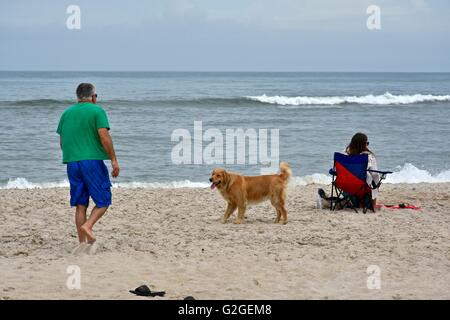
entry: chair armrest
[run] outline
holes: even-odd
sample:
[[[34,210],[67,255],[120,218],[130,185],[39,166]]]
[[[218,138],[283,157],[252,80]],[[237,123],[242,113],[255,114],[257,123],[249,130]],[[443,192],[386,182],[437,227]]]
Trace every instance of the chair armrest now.
[[[394,172],[388,171],[381,171],[377,170],[367,169],[367,172],[376,173],[380,174],[380,176],[381,176],[379,181],[376,185],[374,181],[372,181],[371,189],[375,189],[379,188],[382,182],[386,177],[387,174],[391,174]]]
[[[381,171],[377,170],[367,169],[368,172],[372,172],[379,173],[384,175],[388,174],[392,174],[394,172],[388,171]]]

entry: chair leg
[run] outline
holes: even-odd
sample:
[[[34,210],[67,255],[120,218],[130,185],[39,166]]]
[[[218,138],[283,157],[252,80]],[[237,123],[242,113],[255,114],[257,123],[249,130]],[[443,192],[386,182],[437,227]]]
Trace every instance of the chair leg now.
[[[350,198],[349,197],[346,201],[345,205],[347,206],[350,205],[348,206],[356,212],[356,213],[360,213],[358,211],[352,202]]]
[[[345,197],[341,198],[341,197],[343,194],[344,193],[340,190],[335,186],[334,186],[332,190],[332,196],[330,199],[331,204],[332,202],[331,210],[333,211],[337,210],[337,207],[340,206],[339,210],[340,209],[344,208],[344,207],[347,203],[348,200]],[[334,194],[333,192],[334,190]]]
[[[330,207],[330,211],[333,211],[333,202],[334,186],[334,177],[333,179],[331,189]]]
[[[363,211],[365,213],[367,213],[367,210],[371,210],[374,214],[375,212],[375,208],[372,199],[372,194],[370,193],[368,193],[364,196],[363,201],[363,206],[364,204]]]
[[[340,204],[340,202],[339,198],[341,193],[338,190],[334,184],[332,187],[332,194],[330,198],[330,204],[331,211],[335,211],[337,207],[338,204]]]

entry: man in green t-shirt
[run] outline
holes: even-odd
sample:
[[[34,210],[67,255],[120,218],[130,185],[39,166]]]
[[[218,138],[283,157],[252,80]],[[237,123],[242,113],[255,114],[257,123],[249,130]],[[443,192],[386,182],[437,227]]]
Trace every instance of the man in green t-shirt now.
[[[111,204],[111,184],[107,168],[103,160],[111,160],[112,169],[111,176],[117,178],[120,170],[109,131],[109,122],[105,111],[97,105],[97,95],[93,84],[81,83],[76,90],[78,102],[64,111],[60,119],[57,132],[60,136],[60,143],[63,155],[63,163],[67,164],[67,173],[70,184],[71,206],[76,206],[75,219],[80,244],[95,242],[95,237],[92,230],[93,226],[103,215]],[[96,204],[87,220],[86,213],[89,203],[89,196]]]

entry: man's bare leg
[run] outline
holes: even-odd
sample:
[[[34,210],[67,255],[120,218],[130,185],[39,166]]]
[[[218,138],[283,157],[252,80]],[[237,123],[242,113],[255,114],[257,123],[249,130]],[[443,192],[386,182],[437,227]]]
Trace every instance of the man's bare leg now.
[[[107,211],[108,207],[104,207],[98,208],[100,207],[95,206],[92,210],[90,215],[86,222],[81,226],[81,230],[83,231],[87,238],[88,243],[94,243],[96,239],[92,231],[92,229],[94,225],[103,215],[106,211]]]
[[[81,226],[86,222],[86,216],[87,206],[79,205],[77,205],[76,208],[75,217],[75,221],[78,235],[79,243],[81,244],[86,242],[87,241],[85,233],[81,230]]]

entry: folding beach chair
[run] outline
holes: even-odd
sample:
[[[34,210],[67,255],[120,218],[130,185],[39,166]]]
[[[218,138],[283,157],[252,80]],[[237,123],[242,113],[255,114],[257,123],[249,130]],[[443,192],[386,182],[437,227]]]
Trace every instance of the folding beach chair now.
[[[358,212],[357,208],[362,206],[364,214],[369,209],[375,211],[372,204],[372,190],[378,188],[385,177],[392,172],[388,171],[368,170],[368,154],[354,155],[346,155],[336,152],[334,155],[334,166],[329,172],[332,176],[332,188],[330,200],[331,204],[330,208],[332,211],[338,208],[344,208],[349,207]],[[380,181],[376,184],[374,181],[370,187],[366,182],[367,172],[375,172],[380,174]]]

